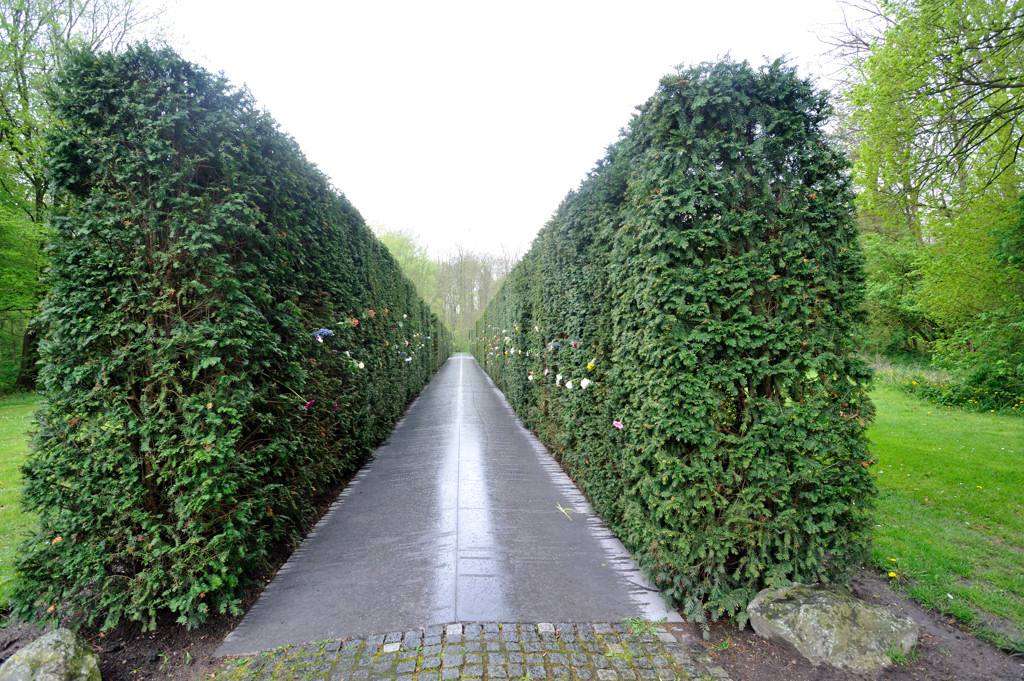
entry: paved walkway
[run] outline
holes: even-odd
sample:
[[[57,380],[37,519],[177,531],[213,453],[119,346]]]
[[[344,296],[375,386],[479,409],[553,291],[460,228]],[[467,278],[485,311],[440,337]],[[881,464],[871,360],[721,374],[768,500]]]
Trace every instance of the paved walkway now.
[[[241,662],[222,666],[222,676],[337,679],[398,678],[685,678],[702,674],[723,679],[699,660],[701,647],[686,647],[670,624],[681,618],[665,604],[541,444],[519,423],[506,401],[470,355],[455,355],[442,367],[371,461],[358,474],[218,650],[217,656],[240,656]],[[635,623],[664,620],[662,627],[628,630],[623,623],[627,617]],[[610,624],[551,624],[557,622]]]

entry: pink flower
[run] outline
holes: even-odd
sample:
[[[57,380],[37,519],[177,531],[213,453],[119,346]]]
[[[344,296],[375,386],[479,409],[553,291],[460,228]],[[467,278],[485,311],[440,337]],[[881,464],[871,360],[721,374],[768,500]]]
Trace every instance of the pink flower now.
[[[615,428],[619,429],[623,429],[624,425],[623,423],[617,420],[614,420],[612,424]]]
[[[309,401],[309,402],[305,404],[303,408],[307,410],[315,403],[315,399],[313,399]]]

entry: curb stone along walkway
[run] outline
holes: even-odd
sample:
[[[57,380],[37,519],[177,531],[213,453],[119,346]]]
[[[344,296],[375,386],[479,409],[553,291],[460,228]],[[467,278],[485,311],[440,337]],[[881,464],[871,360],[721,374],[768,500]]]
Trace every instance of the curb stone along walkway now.
[[[703,646],[671,624],[643,627],[644,633],[635,633],[625,624],[568,624],[460,623],[344,641],[322,641],[301,646],[284,647],[260,655],[225,661],[216,674],[216,681],[326,681],[390,679],[397,681],[445,681],[459,679],[553,679],[569,681],[677,680],[729,681],[727,674],[711,660]]]

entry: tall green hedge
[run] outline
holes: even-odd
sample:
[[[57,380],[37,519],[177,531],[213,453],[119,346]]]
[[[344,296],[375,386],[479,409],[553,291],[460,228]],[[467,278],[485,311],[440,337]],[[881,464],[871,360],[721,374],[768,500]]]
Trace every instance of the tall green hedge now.
[[[867,545],[872,487],[865,429],[874,412],[865,392],[870,373],[852,354],[851,338],[863,295],[862,259],[857,244],[846,162],[823,132],[829,112],[827,98],[780,61],[755,70],[746,63],[721,62],[684,70],[666,78],[590,176],[563,202],[478,323],[474,352],[528,426],[538,432],[660,588],[696,622],[730,616],[743,622],[745,604],[765,585],[842,579],[861,559]]]
[[[141,46],[120,55],[79,54],[64,69],[53,104],[58,123],[50,137],[50,171],[60,207],[55,213],[50,290],[40,319],[45,326],[40,382],[43,398],[33,452],[24,468],[24,502],[39,518],[39,529],[26,545],[15,595],[17,612],[27,617],[76,610],[108,627],[128,618],[153,626],[160,611],[170,611],[192,626],[212,612],[237,612],[243,590],[277,544],[299,538],[313,522],[316,500],[364,462],[449,353],[452,340],[351,205],[247,94],[168,51]]]

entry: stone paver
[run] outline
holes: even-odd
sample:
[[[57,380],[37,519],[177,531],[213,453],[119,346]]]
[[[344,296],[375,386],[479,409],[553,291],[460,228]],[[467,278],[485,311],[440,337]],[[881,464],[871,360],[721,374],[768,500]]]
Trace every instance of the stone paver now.
[[[624,623],[572,624],[460,623],[342,641],[327,640],[299,646],[284,646],[252,656],[225,659],[215,675],[217,681],[337,681],[390,679],[396,681],[452,681],[459,679],[563,679],[567,681],[682,680],[731,681],[724,671],[714,663],[703,647],[673,624],[647,624],[635,631]],[[422,645],[431,638],[440,638],[437,645]]]

